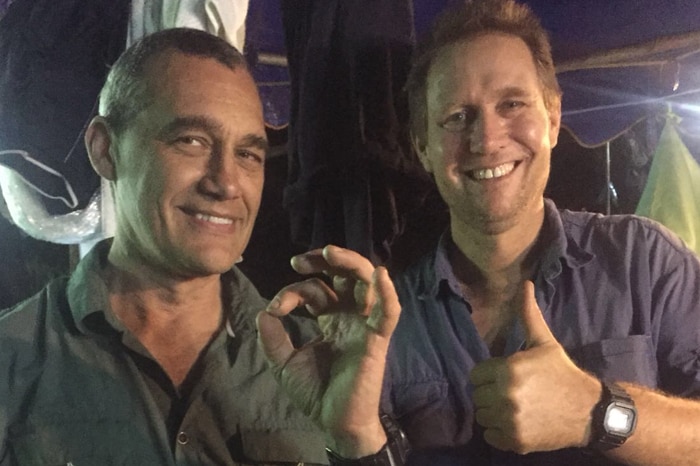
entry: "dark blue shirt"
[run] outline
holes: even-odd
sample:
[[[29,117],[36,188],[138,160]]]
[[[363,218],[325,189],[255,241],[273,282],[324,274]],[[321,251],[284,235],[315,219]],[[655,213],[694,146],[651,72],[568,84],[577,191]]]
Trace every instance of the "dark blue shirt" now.
[[[649,220],[632,216],[605,216],[582,212],[558,211],[551,201],[545,200],[545,221],[540,236],[548,239],[534,276],[537,301],[552,332],[578,366],[603,379],[633,382],[685,397],[698,396],[700,389],[700,261],[679,239],[663,227]],[[398,419],[416,451],[411,464],[450,465],[606,465],[615,463],[579,449],[571,449],[522,456],[493,449],[485,443],[474,418],[469,375],[476,364],[490,357],[489,349],[479,335],[471,318],[469,302],[463,297],[447,257],[450,236],[446,233],[434,251],[394,279],[403,309],[401,318],[393,337],[388,361],[384,407]],[[523,330],[517,324],[508,335],[505,352],[508,356],[522,348],[525,340]]]

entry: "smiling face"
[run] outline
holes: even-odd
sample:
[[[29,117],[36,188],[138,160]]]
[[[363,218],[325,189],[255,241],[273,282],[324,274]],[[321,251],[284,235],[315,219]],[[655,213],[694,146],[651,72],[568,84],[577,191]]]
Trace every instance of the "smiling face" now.
[[[264,177],[264,162],[267,145],[261,106],[255,85],[248,72],[241,67],[233,70],[214,60],[171,51],[163,54],[149,64],[147,81],[149,102],[121,134],[111,136],[112,179],[116,204],[117,228],[109,259],[128,266],[146,268],[168,276],[193,277],[222,273],[230,268],[243,251],[250,237],[260,203]]]
[[[424,167],[433,174],[442,197],[449,206],[453,225],[463,225],[485,234],[499,234],[523,222],[542,216],[543,195],[549,172],[551,150],[557,142],[560,113],[558,100],[549,110],[545,107],[542,88],[532,56],[525,43],[518,37],[501,33],[486,33],[446,47],[437,57],[428,74],[426,131],[424,141],[416,141],[416,147]]]

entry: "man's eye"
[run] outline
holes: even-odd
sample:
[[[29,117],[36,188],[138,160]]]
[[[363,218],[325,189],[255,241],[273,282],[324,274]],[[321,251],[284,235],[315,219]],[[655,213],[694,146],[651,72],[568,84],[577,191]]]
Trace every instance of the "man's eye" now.
[[[458,112],[451,114],[439,125],[444,129],[451,132],[457,132],[466,130],[472,123],[474,119],[474,112],[467,109],[463,109]]]
[[[509,111],[519,109],[525,106],[526,104],[525,102],[517,100],[506,100],[500,104],[501,109],[504,111]]]
[[[241,150],[237,152],[238,157],[247,161],[262,164],[264,163],[264,156],[261,155],[253,151],[247,150]]]
[[[198,138],[191,136],[183,136],[178,138],[177,138],[176,142],[180,144],[191,146],[204,146],[204,142]]]
[[[174,138],[172,145],[174,149],[184,154],[192,156],[202,156],[210,153],[212,149],[212,144],[205,138],[198,136],[190,136],[187,135]]]

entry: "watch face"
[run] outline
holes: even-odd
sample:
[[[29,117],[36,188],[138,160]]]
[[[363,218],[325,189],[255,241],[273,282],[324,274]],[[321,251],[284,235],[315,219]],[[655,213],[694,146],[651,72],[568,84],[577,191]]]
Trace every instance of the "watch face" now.
[[[604,420],[605,429],[611,434],[628,435],[633,431],[635,422],[635,414],[634,409],[617,403],[613,403],[608,408]]]

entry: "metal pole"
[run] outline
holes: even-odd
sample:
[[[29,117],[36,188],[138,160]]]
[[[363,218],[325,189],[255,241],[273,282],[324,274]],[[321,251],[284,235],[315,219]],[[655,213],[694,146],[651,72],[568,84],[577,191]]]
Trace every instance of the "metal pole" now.
[[[610,166],[611,162],[610,147],[610,140],[606,144],[606,167],[605,165],[606,173],[606,215],[611,215],[611,189],[612,185],[611,180]]]

